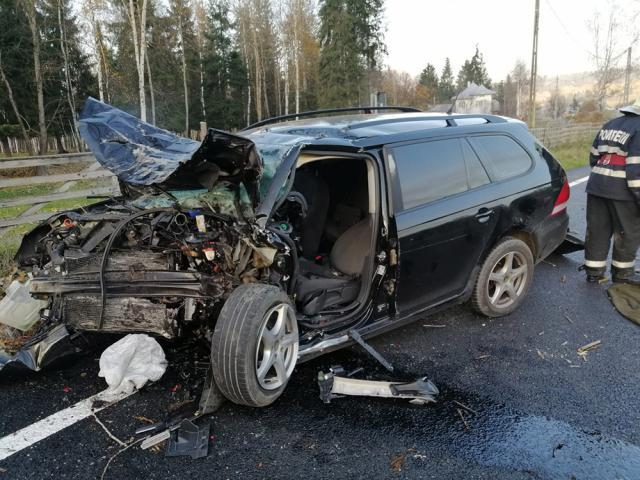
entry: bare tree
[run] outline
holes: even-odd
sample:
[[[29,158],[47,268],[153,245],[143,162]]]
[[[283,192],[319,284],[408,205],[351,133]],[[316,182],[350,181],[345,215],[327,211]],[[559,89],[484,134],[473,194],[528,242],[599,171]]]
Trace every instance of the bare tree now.
[[[20,0],[21,5],[27,18],[31,33],[32,45],[32,52],[34,68],[34,77],[36,88],[36,92],[38,111],[39,145],[39,153],[44,154],[47,150],[47,128],[45,116],[43,85],[43,72],[41,66],[41,39],[38,22],[37,0]]]
[[[140,112],[140,116],[141,120],[146,122],[146,108],[145,75],[146,37],[147,5],[147,0],[140,0],[136,2],[133,0],[128,0],[128,6],[125,7],[130,24],[134,49],[135,60],[138,79],[138,88]]]
[[[613,84],[621,74],[619,66],[621,58],[625,55],[627,48],[638,40],[638,31],[634,21],[638,14],[632,15],[625,13],[615,2],[609,4],[609,11],[604,18],[598,11],[594,12],[592,20],[588,24],[592,34],[594,48],[592,54],[592,59],[595,69],[596,84],[595,93],[597,104],[600,111],[605,109],[607,96],[611,93]],[[624,23],[619,20],[624,18]]]
[[[155,97],[155,93],[153,85],[152,74],[150,66],[149,57],[147,54],[145,57],[147,76],[149,88],[150,97],[151,105],[151,120],[152,124],[156,125],[156,112]]]
[[[206,13],[203,5],[202,0],[195,0],[194,10],[195,12],[195,21],[194,23],[195,27],[196,39],[199,67],[199,86],[200,100],[202,119],[206,119],[206,112],[204,90],[204,59],[205,39],[206,17]]]
[[[287,105],[290,79],[289,71],[293,70],[293,86],[295,109],[295,113],[299,113],[301,108],[301,94],[306,88],[309,66],[308,62],[314,57],[305,51],[305,45],[315,44],[315,20],[314,5],[311,0],[286,0],[285,4],[286,12],[282,21],[282,42],[285,58],[284,70],[287,83],[285,87]]]
[[[242,46],[244,60],[247,77],[247,94],[246,117],[246,121],[247,127],[251,122],[252,89],[249,56],[248,36],[249,22],[247,16],[246,8],[239,6],[236,10],[236,14],[240,28],[239,32],[240,42]]]
[[[177,23],[178,47],[180,51],[182,75],[185,116],[185,128],[184,132],[185,136],[189,137],[189,93],[187,77],[186,49],[185,44],[184,26],[183,23],[185,19],[183,15],[185,11],[185,6],[182,0],[177,0],[177,8],[178,14]]]
[[[421,92],[417,89],[418,85],[417,80],[406,72],[401,72],[396,70],[388,69],[382,72],[380,84],[381,89],[387,93],[390,104],[397,105],[415,106],[418,107],[422,99],[417,99]]]
[[[0,50],[0,78],[4,85],[7,92],[8,98],[12,108],[20,129],[22,135],[27,147],[29,155],[33,153],[30,139],[22,117],[19,111],[18,106],[16,102],[14,97],[12,88],[5,74],[2,62],[2,53]]]
[[[103,0],[84,0],[82,7],[82,12],[89,25],[89,31],[93,41],[93,53],[96,63],[96,73],[98,85],[99,100],[105,102],[110,100],[109,89],[109,67],[106,52],[105,43],[103,35],[102,24],[99,18],[103,18],[105,11]]]
[[[525,63],[520,58],[516,63],[512,71],[511,76],[515,84],[516,90],[516,117],[522,118],[522,114],[525,110],[523,103],[523,99],[527,96],[528,92],[529,79],[530,75]]]
[[[57,7],[57,13],[60,39],[59,39],[61,54],[63,61],[63,65],[67,100],[70,112],[70,116],[72,124],[73,135],[78,146],[79,144],[79,131],[76,116],[76,111],[75,98],[71,78],[71,69],[70,67],[67,46],[66,30],[63,15],[66,10],[64,0],[58,0]]]

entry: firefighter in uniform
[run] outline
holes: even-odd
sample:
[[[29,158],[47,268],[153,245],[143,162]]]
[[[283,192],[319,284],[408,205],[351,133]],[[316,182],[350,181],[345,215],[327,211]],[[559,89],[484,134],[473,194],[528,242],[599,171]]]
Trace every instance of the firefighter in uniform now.
[[[635,271],[636,252],[640,244],[640,98],[635,104],[620,109],[623,115],[606,123],[595,137],[590,153],[591,173],[586,187],[587,197],[587,225],[584,268],[589,282],[599,282],[605,278],[606,263],[612,236],[614,241],[611,270],[613,282],[620,283],[640,284],[640,276]]]

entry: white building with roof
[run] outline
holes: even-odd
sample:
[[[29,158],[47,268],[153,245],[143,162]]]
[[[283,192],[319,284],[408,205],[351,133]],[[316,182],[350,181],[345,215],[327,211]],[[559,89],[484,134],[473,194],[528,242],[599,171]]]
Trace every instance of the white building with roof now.
[[[469,82],[466,88],[459,93],[455,102],[454,112],[466,114],[490,114],[498,110],[499,107],[494,99],[496,92],[481,85]]]

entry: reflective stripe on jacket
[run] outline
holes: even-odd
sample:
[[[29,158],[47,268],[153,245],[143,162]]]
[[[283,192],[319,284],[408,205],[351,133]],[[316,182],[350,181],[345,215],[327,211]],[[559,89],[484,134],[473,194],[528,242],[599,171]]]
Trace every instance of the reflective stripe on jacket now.
[[[640,202],[640,116],[629,114],[612,120],[606,123],[596,136],[590,151],[590,159],[591,173],[586,189],[587,193],[601,197],[615,200]]]

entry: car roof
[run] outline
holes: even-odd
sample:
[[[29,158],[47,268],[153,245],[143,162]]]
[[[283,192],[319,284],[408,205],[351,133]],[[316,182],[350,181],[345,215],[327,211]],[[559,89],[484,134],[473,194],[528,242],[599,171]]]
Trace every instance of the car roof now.
[[[319,116],[278,122],[278,118],[273,119],[274,123],[268,120],[240,132],[240,134],[253,140],[257,143],[281,145],[286,144],[302,143],[320,145],[331,145],[361,147],[377,144],[389,143],[393,141],[401,141],[403,136],[414,137],[416,133],[440,131],[451,127],[480,126],[492,126],[512,124],[526,125],[521,121],[506,117],[482,114],[452,114],[433,112],[400,112],[398,113],[363,113]]]

